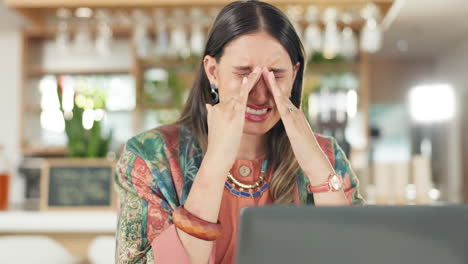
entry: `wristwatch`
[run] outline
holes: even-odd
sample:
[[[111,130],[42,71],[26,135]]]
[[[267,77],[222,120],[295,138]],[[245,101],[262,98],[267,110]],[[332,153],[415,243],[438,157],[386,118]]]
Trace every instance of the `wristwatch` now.
[[[335,192],[342,190],[343,181],[341,176],[335,173],[331,173],[328,178],[328,181],[325,183],[320,185],[312,186],[310,183],[308,186],[308,191],[311,193]]]

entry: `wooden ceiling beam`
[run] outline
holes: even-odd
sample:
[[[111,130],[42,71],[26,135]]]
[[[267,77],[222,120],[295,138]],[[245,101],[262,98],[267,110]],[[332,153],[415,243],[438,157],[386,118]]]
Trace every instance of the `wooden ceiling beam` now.
[[[223,6],[233,1],[225,0],[131,0],[133,1],[125,0],[69,0],[65,1],[61,0],[43,0],[39,1],[35,0],[5,0],[6,6],[14,8],[55,8],[66,7],[70,8],[79,7],[88,7],[92,8],[107,7],[125,7],[132,8],[136,7],[183,6]],[[293,4],[304,5],[333,6],[341,6],[364,5],[370,2],[369,0],[270,0],[266,2],[276,5],[289,5]],[[373,0],[371,1],[378,5],[390,5],[394,0]]]

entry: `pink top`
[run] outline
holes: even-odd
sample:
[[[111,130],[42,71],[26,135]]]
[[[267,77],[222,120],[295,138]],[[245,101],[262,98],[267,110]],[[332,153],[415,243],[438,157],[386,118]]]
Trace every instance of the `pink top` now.
[[[271,204],[272,200],[267,189],[261,196],[253,198],[232,195],[226,187],[223,194],[219,216],[219,220],[223,228],[223,236],[215,241],[209,264],[228,264],[235,263],[236,244],[237,238],[239,213],[240,209],[248,206],[258,206]],[[155,238],[152,244],[155,259],[157,259],[159,264],[173,263],[184,264],[190,264],[189,258],[178,236],[176,229],[174,225],[170,225],[168,228]],[[254,160],[236,160],[231,170],[232,175],[238,180],[247,184],[251,184],[255,182],[259,179],[261,167],[266,155],[264,155]],[[294,202],[299,205],[299,195],[296,187]],[[267,180],[271,175],[271,165],[267,173]],[[246,176],[242,176],[240,172],[241,167]]]
[[[147,131],[134,137],[127,142],[116,166],[115,181],[115,188],[119,195],[118,210],[118,218],[116,238],[116,263],[189,263],[186,252],[177,235],[176,229],[171,224],[171,211],[183,203],[196,174],[198,165],[203,154],[197,143],[190,129],[174,124]],[[266,191],[263,196],[254,199],[239,197],[232,195],[226,190],[222,198],[219,217],[226,235],[214,242],[212,253],[211,263],[230,263],[234,261],[235,245],[239,211],[244,206],[261,206],[272,202]],[[343,177],[344,182],[343,186],[344,192],[351,205],[363,205],[365,201],[358,191],[359,182],[350,165],[344,153],[334,139],[315,134],[317,141],[337,173]],[[263,156],[251,161],[241,160],[236,161],[231,171],[235,177],[244,182],[253,182],[258,179]],[[313,195],[307,192],[308,177],[298,170],[294,199],[297,204],[314,204]],[[247,177],[243,177],[239,171],[242,166],[241,173]]]

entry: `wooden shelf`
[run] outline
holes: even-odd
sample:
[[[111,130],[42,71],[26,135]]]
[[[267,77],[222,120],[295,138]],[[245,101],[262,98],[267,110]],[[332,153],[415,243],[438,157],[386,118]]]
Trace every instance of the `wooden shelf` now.
[[[173,107],[175,106],[167,105],[161,105],[157,106],[151,105],[141,105],[140,108],[143,111],[151,111],[168,110],[176,110],[177,108]]]
[[[222,7],[230,3],[232,0],[139,0],[130,1],[126,0],[86,0],[74,1],[52,0],[44,0],[40,1],[34,0],[5,0],[6,6],[15,9],[25,17],[31,21],[38,27],[47,27],[47,17],[55,16],[55,10],[59,8],[72,8],[86,7],[94,9],[99,8],[104,8],[129,11],[136,8],[146,9],[162,7],[171,8],[177,7],[188,8],[196,6],[204,8],[213,7]],[[321,8],[333,6],[334,7],[359,10],[371,1],[367,0],[270,0],[268,2],[281,8],[291,5],[299,5],[305,7],[311,5],[315,5]],[[372,0],[379,8],[383,17],[385,17],[394,3],[394,0]]]
[[[25,114],[40,114],[42,111],[41,107],[38,105],[25,105],[24,108]],[[108,114],[119,113],[130,113],[134,110],[106,110],[107,115]],[[162,108],[165,109],[170,109],[168,108]],[[145,110],[147,109],[142,109]]]
[[[64,156],[66,155],[68,151],[66,146],[37,146],[23,146],[22,149],[22,154],[26,156]]]
[[[40,1],[34,0],[6,0],[5,2],[7,6],[17,8],[55,8],[66,7],[73,8],[85,6],[90,8],[107,7],[115,7],[117,6],[125,8],[138,8],[162,6],[184,6],[188,7],[197,6],[223,6],[231,2],[230,0],[135,0],[131,1],[125,0],[114,0],[110,1],[104,0],[88,0],[74,1],[52,0],[44,0]],[[370,0],[270,0],[269,3],[276,5],[288,5],[292,4],[301,5],[309,5],[328,6],[332,5],[337,6],[350,6],[367,4]],[[378,5],[385,5],[392,4],[394,0],[372,0]]]
[[[138,63],[143,69],[152,68],[162,68],[169,69],[171,68],[180,70],[185,69],[192,71],[193,67],[197,66],[191,63],[193,63],[190,58],[183,60],[185,59],[175,59],[156,57],[149,57],[147,58],[139,58],[137,59]],[[195,60],[197,64],[201,60],[198,58]]]
[[[39,40],[45,39],[52,40],[54,39],[58,31],[58,28],[56,24],[48,25],[50,24],[39,27],[29,27],[25,28],[25,32],[29,38]],[[131,26],[116,24],[111,25],[112,29],[112,35],[114,39],[131,39],[134,28]],[[68,32],[72,35],[76,35],[76,34],[80,28],[79,26],[79,22],[71,22],[68,28]],[[155,33],[157,30],[155,25],[148,25],[146,28],[151,38],[155,38]],[[96,25],[92,24],[88,26],[91,34],[91,35],[95,36],[98,34]],[[55,16],[55,12],[47,13],[43,12],[43,16],[48,17]],[[209,25],[205,25],[203,29],[207,35],[209,29]],[[189,25],[185,25],[185,30],[191,31],[192,25],[188,24]],[[167,30],[170,31],[174,28],[174,25],[167,25]]]
[[[353,61],[351,62],[330,62],[312,63],[308,63],[307,66],[306,73],[310,74],[311,73],[323,73],[344,72],[359,72],[359,68],[360,66],[359,62],[355,62]]]
[[[40,77],[46,75],[110,75],[131,74],[131,73],[130,69],[97,69],[75,70],[46,70],[35,68],[31,69],[27,69],[27,76],[30,77]]]
[[[44,39],[50,39],[50,40],[54,39],[58,31],[58,29],[56,26],[47,25],[39,27],[27,27],[24,31],[28,38],[41,40]],[[115,25],[112,29],[113,39],[126,39],[130,38],[133,30],[130,26]],[[68,31],[71,35],[75,35],[79,29],[78,25],[70,25]],[[94,37],[97,33],[97,29],[95,25],[90,25],[90,32]]]

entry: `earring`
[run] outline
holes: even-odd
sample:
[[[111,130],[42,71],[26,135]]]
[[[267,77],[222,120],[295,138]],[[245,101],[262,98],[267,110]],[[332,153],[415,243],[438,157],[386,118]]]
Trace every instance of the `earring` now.
[[[211,90],[211,97],[212,95],[213,104],[215,104],[219,103],[219,98],[218,89],[216,89],[216,85],[214,84],[210,84]]]

